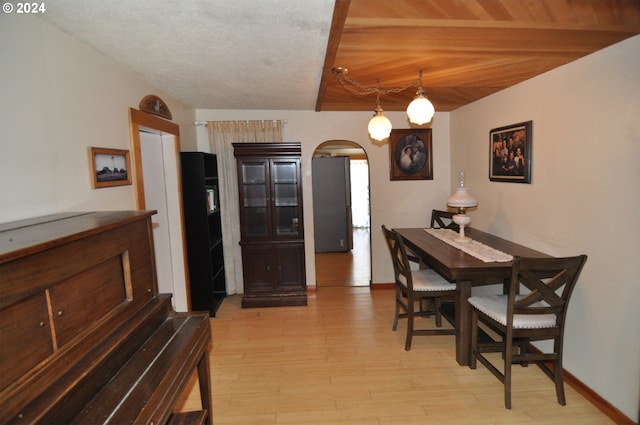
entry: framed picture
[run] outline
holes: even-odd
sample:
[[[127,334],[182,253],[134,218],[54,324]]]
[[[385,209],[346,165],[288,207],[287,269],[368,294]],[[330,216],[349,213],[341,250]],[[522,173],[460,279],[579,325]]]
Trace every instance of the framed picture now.
[[[432,136],[432,129],[395,129],[391,131],[389,139],[390,169],[390,180],[433,180]]]
[[[490,156],[489,177],[490,181],[506,182],[527,183],[531,182],[532,123],[532,121],[528,121],[490,130]]]
[[[89,149],[92,180],[92,185],[93,189],[133,184],[132,183],[130,171],[130,155],[128,150],[124,150],[90,147]]]

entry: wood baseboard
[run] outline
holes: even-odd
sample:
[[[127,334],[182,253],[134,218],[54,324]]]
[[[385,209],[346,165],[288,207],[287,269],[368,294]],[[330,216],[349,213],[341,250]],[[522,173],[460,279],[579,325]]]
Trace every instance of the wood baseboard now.
[[[634,425],[636,423],[616,408],[585,384],[579,380],[565,369],[563,373],[565,382],[573,388],[602,412],[612,419],[616,424],[627,425]]]
[[[393,283],[378,283],[374,284],[371,284],[370,287],[372,290],[375,289],[395,289],[395,284]]]
[[[629,418],[585,384],[565,369],[564,368],[563,373],[564,382],[574,389],[592,404],[616,423],[622,425],[633,425],[637,423]],[[541,351],[530,343],[527,349],[533,352],[540,353]],[[546,365],[551,369],[553,369],[553,365],[549,363]]]

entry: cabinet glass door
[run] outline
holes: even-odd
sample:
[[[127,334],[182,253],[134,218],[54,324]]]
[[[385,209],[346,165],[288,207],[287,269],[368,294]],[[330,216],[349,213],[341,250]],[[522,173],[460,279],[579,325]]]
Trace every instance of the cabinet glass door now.
[[[268,162],[264,161],[258,162],[244,162],[242,165],[242,197],[244,207],[242,210],[245,227],[246,235],[251,236],[263,236],[268,234],[267,199],[267,170]]]
[[[274,200],[275,222],[275,230],[277,235],[295,235],[299,234],[299,211],[298,188],[298,165],[297,161],[285,160],[275,160],[273,163]]]

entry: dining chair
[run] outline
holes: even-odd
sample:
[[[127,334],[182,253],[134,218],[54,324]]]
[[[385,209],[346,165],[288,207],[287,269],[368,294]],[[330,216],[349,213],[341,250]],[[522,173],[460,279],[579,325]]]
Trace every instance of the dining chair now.
[[[431,228],[444,228],[453,230],[459,233],[459,225],[453,222],[453,217],[454,213],[452,212],[433,209],[432,211],[430,225]]]
[[[407,318],[407,331],[405,345],[405,350],[409,352],[412,342],[412,336],[417,335],[450,335],[455,334],[455,329],[442,328],[442,321],[440,309],[442,299],[454,299],[456,284],[448,281],[432,269],[424,269],[412,270],[411,263],[408,258],[405,246],[399,234],[382,224],[382,229],[389,249],[394,269],[395,283],[395,316],[392,329],[397,330],[399,318]],[[436,329],[414,329],[414,317],[423,317],[435,315]],[[429,300],[431,308],[423,308],[422,300]],[[415,302],[419,303],[420,307],[416,310]]]
[[[459,232],[459,225],[453,222],[453,217],[454,213],[452,212],[434,209],[433,208],[431,215],[430,223],[430,227],[435,229],[440,228],[450,229],[456,231],[454,232]],[[420,264],[420,268],[424,269],[429,267],[416,255],[412,252],[409,252],[408,255],[410,261],[414,261]],[[421,308],[425,308],[424,303],[429,300],[425,300],[421,305]]]
[[[459,226],[453,222],[453,217],[454,213],[447,211],[433,209],[431,214],[430,225],[431,228],[445,228],[453,230],[459,233]],[[409,260],[420,264],[420,268],[429,268],[421,260],[418,256],[409,250],[408,253]]]
[[[468,299],[471,309],[471,351],[470,368],[475,369],[478,360],[504,384],[505,408],[511,409],[512,364],[520,363],[524,366],[534,361],[555,384],[558,404],[566,405],[563,381],[563,339],[567,309],[571,295],[583,267],[587,259],[586,255],[561,258],[514,258],[508,293],[503,295],[473,296]],[[479,343],[478,338],[479,323],[483,323],[500,336],[500,341]],[[530,341],[553,340],[553,349],[543,350],[531,346]],[[503,353],[499,361],[494,358],[495,364],[502,361],[502,373],[484,353],[497,352]]]

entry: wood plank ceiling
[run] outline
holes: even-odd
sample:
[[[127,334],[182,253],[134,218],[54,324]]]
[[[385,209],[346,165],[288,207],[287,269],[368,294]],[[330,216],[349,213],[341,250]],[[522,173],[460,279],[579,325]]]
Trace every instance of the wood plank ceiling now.
[[[451,111],[486,96],[514,85],[640,33],[640,0],[361,0],[336,0],[334,14],[316,106],[316,111],[374,111],[376,99],[375,94],[363,96],[355,95],[340,85],[332,70],[335,66],[347,68],[349,77],[367,86],[375,87],[377,79],[381,88],[401,87],[418,78],[419,71],[423,70],[422,82],[427,96],[438,111]],[[415,95],[417,84],[399,93],[379,96],[383,110],[404,110]]]

